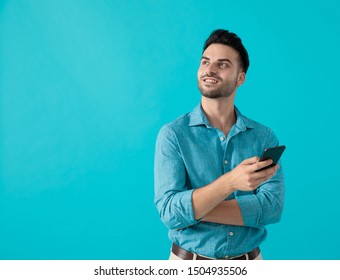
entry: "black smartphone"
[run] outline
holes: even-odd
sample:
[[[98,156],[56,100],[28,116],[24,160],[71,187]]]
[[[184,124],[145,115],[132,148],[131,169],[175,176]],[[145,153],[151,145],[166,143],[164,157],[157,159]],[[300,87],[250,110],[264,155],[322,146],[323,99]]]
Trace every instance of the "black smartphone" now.
[[[274,160],[272,161],[274,162],[270,165],[265,167],[258,170],[256,170],[256,172],[269,168],[277,164],[286,147],[285,145],[280,145],[282,146],[278,146],[267,148],[263,151],[261,158],[260,156],[260,161],[264,161],[270,159]]]

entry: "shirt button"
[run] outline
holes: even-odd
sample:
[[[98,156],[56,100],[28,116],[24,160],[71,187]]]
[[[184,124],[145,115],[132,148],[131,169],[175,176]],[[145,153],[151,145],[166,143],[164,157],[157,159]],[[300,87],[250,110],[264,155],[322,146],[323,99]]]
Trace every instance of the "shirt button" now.
[[[230,231],[229,236],[233,236],[234,234],[235,233],[231,232]]]
[[[220,138],[220,141],[223,141],[225,139],[222,135]]]
[[[224,164],[228,165],[226,164],[230,163],[226,160],[224,162]]]

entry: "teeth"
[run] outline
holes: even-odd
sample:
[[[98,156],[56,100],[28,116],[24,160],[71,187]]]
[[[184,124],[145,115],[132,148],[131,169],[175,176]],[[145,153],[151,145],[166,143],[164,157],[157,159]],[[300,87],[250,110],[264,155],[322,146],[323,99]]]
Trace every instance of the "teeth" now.
[[[217,83],[217,81],[212,79],[205,79],[206,82],[215,83]]]

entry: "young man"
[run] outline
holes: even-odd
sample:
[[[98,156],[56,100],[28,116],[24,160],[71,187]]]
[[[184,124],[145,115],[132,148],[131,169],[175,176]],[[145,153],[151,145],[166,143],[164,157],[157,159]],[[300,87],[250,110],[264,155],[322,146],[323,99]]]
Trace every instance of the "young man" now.
[[[237,35],[226,30],[215,30],[205,43],[198,73],[198,86],[202,96],[200,104],[191,112],[162,127],[157,138],[155,156],[155,203],[163,222],[169,229],[169,238],[173,241],[170,259],[262,259],[259,246],[265,240],[267,233],[265,225],[279,222],[283,208],[284,187],[282,170],[276,165],[258,172],[255,171],[271,164],[271,160],[260,162],[258,156],[266,148],[278,145],[278,140],[270,129],[242,115],[234,104],[237,89],[244,83],[249,64],[248,53]]]

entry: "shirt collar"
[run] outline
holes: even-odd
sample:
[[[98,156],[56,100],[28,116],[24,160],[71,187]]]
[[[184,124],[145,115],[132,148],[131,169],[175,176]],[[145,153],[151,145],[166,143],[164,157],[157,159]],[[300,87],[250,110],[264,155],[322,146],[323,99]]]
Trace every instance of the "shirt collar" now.
[[[204,125],[209,128],[213,127],[212,126],[209,122],[202,109],[201,104],[197,105],[191,113],[190,111],[189,118],[190,116],[189,126],[195,126]],[[254,122],[241,114],[241,113],[237,108],[235,105],[235,109],[236,117],[237,119],[235,124],[238,128],[242,130],[246,130],[246,128],[254,128]]]

